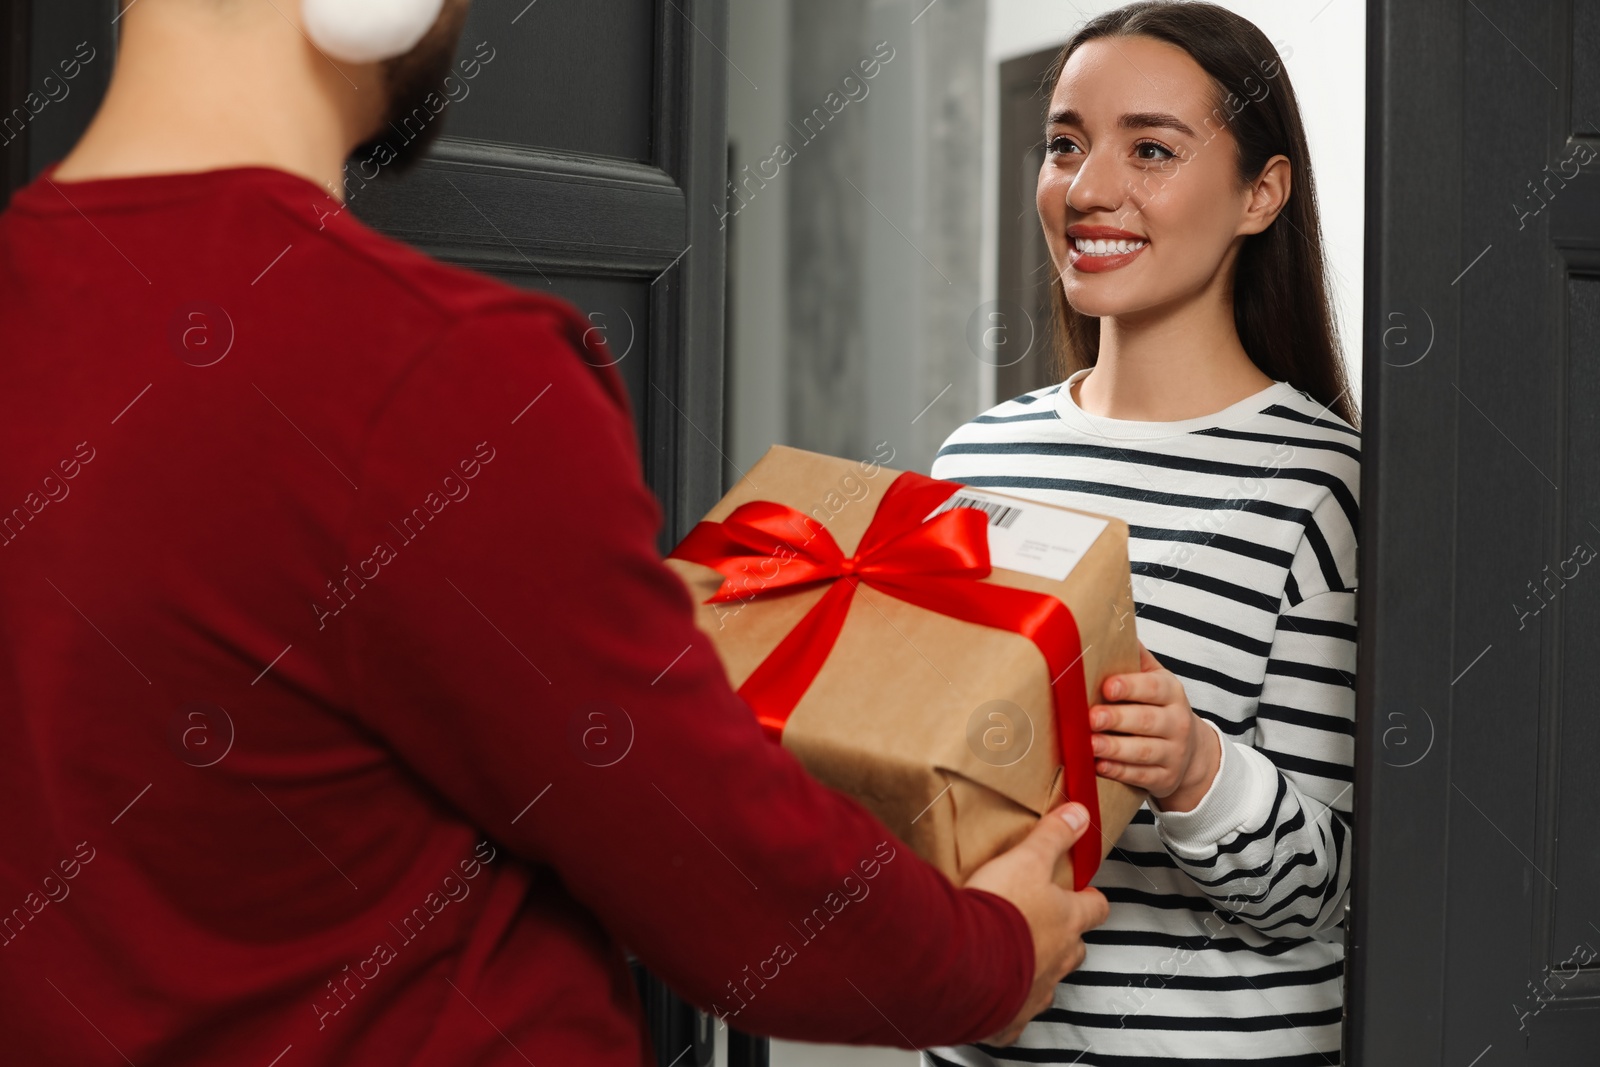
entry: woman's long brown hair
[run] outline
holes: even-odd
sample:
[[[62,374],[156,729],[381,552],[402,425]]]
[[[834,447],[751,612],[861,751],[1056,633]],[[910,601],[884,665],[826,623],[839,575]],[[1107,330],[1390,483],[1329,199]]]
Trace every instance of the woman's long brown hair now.
[[[1357,429],[1360,415],[1351,394],[1334,326],[1310,157],[1296,99],[1276,48],[1252,22],[1212,3],[1155,1],[1130,4],[1090,20],[1065,44],[1048,77],[1052,90],[1071,55],[1088,40],[1116,36],[1148,36],[1183,48],[1216,83],[1218,100],[1211,113],[1230,130],[1237,145],[1237,170],[1241,183],[1256,179],[1269,158],[1280,153],[1290,161],[1293,191],[1281,212],[1263,232],[1246,237],[1237,260],[1232,292],[1235,326],[1246,353],[1261,372],[1305,392]],[[1097,361],[1100,320],[1072,309],[1060,284],[1054,286],[1058,345],[1058,380]]]

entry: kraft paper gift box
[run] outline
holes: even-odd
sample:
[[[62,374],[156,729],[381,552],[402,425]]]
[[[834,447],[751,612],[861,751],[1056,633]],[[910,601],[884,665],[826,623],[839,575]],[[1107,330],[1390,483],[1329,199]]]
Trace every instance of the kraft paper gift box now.
[[[711,638],[731,682],[751,704],[769,735],[789,749],[816,779],[859,800],[915,851],[959,886],[983,863],[1019,842],[1044,812],[1093,788],[1097,821],[1054,873],[1058,884],[1082,888],[1144,800],[1143,792],[1094,775],[1085,710],[1099,700],[1104,677],[1139,670],[1125,521],[782,446],[773,446],[667,558],[696,601],[696,625]],[[1050,615],[1037,642],[1020,631]],[[876,522],[862,559],[849,563]]]

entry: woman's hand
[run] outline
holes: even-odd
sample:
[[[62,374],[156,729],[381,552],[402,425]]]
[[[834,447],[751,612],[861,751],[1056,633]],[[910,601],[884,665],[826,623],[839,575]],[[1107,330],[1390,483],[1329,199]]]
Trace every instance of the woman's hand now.
[[[1090,706],[1089,715],[1097,774],[1147,791],[1162,811],[1191,811],[1211,785],[1221,761],[1219,738],[1192,710],[1180,679],[1162,666],[1140,641],[1140,673],[1111,675],[1103,681],[1102,695],[1109,703]]]

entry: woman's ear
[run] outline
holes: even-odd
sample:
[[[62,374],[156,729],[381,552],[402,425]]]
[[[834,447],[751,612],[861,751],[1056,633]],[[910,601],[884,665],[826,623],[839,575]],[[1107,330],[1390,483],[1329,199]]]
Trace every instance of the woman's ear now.
[[[1259,233],[1265,230],[1274,220],[1286,204],[1290,196],[1292,183],[1291,164],[1287,157],[1280,154],[1269,159],[1258,176],[1250,185],[1249,198],[1237,233],[1244,235]]]

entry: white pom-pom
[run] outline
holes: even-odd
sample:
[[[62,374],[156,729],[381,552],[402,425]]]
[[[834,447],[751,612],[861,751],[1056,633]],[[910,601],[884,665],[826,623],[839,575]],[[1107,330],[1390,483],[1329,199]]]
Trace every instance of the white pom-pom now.
[[[317,47],[334,59],[354,63],[380,62],[402,55],[416,46],[436,21],[445,0],[302,0],[302,18],[307,35]]]

